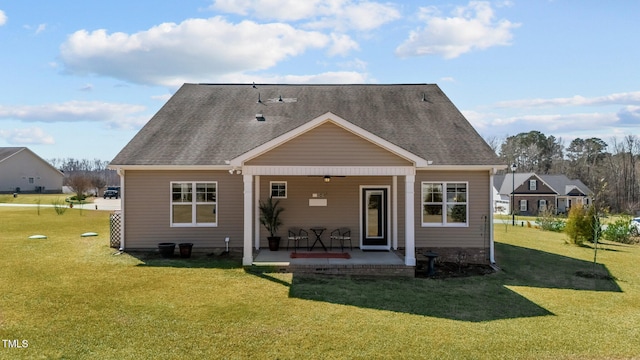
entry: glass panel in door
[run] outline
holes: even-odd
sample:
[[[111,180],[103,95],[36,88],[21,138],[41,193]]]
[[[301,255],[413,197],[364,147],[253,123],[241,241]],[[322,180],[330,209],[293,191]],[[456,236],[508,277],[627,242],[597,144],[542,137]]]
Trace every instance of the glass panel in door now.
[[[386,227],[387,223],[387,189],[363,189],[363,219],[362,223],[363,227],[363,246],[374,245],[387,245],[387,231]]]

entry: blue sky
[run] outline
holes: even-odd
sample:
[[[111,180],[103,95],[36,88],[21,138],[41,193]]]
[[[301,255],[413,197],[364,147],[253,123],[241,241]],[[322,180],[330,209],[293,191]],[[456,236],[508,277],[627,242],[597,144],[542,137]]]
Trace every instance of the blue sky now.
[[[500,138],[534,130],[563,139],[566,146],[574,138],[598,137],[606,141],[640,133],[640,47],[636,46],[640,28],[640,1],[560,0],[513,1],[204,0],[154,1],[21,0],[0,2],[0,146],[27,146],[45,159],[64,158],[111,160],[182,83],[437,83],[484,138]]]

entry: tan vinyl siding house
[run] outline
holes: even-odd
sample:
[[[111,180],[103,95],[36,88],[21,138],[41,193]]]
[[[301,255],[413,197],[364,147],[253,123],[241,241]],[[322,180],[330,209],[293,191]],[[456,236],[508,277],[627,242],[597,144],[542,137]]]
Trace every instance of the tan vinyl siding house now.
[[[133,170],[127,171],[126,184],[126,189],[122,194],[128,198],[124,201],[123,214],[137,214],[126,219],[127,223],[124,229],[124,235],[126,239],[130,239],[130,248],[136,249],[155,248],[159,242],[196,242],[200,247],[209,248],[219,247],[226,236],[236,240],[242,238],[242,222],[243,218],[242,195],[242,183],[236,182],[237,178],[226,171],[148,171]],[[171,182],[177,181],[216,181],[221,192],[217,214],[219,218],[218,224],[215,228],[203,227],[171,227]]]
[[[492,205],[492,179],[496,170],[505,168],[490,148],[438,87],[430,84],[384,85],[303,85],[185,84],[109,164],[121,175],[123,222],[121,241],[123,249],[153,249],[161,242],[192,242],[195,250],[225,247],[224,238],[230,238],[229,246],[243,250],[243,264],[250,265],[256,253],[265,249],[267,232],[259,223],[258,203],[273,195],[285,209],[279,235],[286,238],[286,228],[324,226],[329,231],[341,227],[350,227],[354,246],[363,250],[397,251],[403,253],[405,266],[416,266],[416,253],[432,250],[452,259],[464,253],[469,261],[493,262]]]
[[[411,166],[410,162],[352,133],[333,124],[326,123],[295,138],[265,154],[247,161],[247,165],[314,166],[323,166],[327,165],[340,166]]]
[[[0,147],[0,193],[28,192],[29,193],[61,193],[63,184],[64,174],[40,157],[26,147]]]

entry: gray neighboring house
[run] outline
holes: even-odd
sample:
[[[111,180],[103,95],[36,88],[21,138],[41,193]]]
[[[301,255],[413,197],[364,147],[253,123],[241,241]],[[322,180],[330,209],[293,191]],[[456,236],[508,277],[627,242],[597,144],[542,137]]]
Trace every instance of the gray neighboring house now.
[[[283,225],[279,232],[286,243],[287,227],[311,228],[319,225],[328,228],[323,236],[327,243],[329,231],[342,227],[350,228],[354,246],[364,250],[397,251],[403,254],[406,266],[416,266],[416,252],[437,251],[443,259],[453,259],[464,250],[468,262],[493,263],[492,200],[493,173],[506,167],[438,86],[433,84],[367,85],[184,84],[108,165],[121,176],[123,222],[121,230],[121,247],[126,250],[156,249],[159,242],[192,242],[195,249],[224,248],[227,236],[231,247],[243,249],[243,265],[251,265],[256,252],[267,247],[266,230],[260,225],[258,203],[270,197],[277,198],[285,209],[282,215]]]
[[[62,193],[64,174],[40,157],[26,147],[0,147],[0,193],[14,193],[18,192],[29,193]]]
[[[516,215],[531,216],[538,215],[540,211],[549,208],[555,209],[555,213],[560,214],[568,213],[569,210],[574,204],[589,205],[591,201],[592,191],[581,181],[577,179],[570,180],[566,175],[538,175],[534,173],[517,173],[513,174],[498,175],[494,176],[494,186],[498,191],[502,199],[510,200],[513,194]]]

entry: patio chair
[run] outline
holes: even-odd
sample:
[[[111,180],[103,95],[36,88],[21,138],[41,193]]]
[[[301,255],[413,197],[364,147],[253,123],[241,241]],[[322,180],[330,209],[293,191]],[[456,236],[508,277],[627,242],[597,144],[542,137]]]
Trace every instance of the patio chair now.
[[[350,229],[346,227],[342,227],[332,231],[330,234],[330,249],[332,249],[332,242],[335,240],[339,242],[341,247],[341,251],[344,251],[345,244],[348,240],[350,250],[352,250],[352,246],[351,233]]]
[[[288,229],[287,251],[289,248],[289,242],[293,240],[294,246],[294,253],[300,245],[300,241],[306,241],[306,248],[309,249],[309,239],[308,232],[302,228],[293,227]]]

